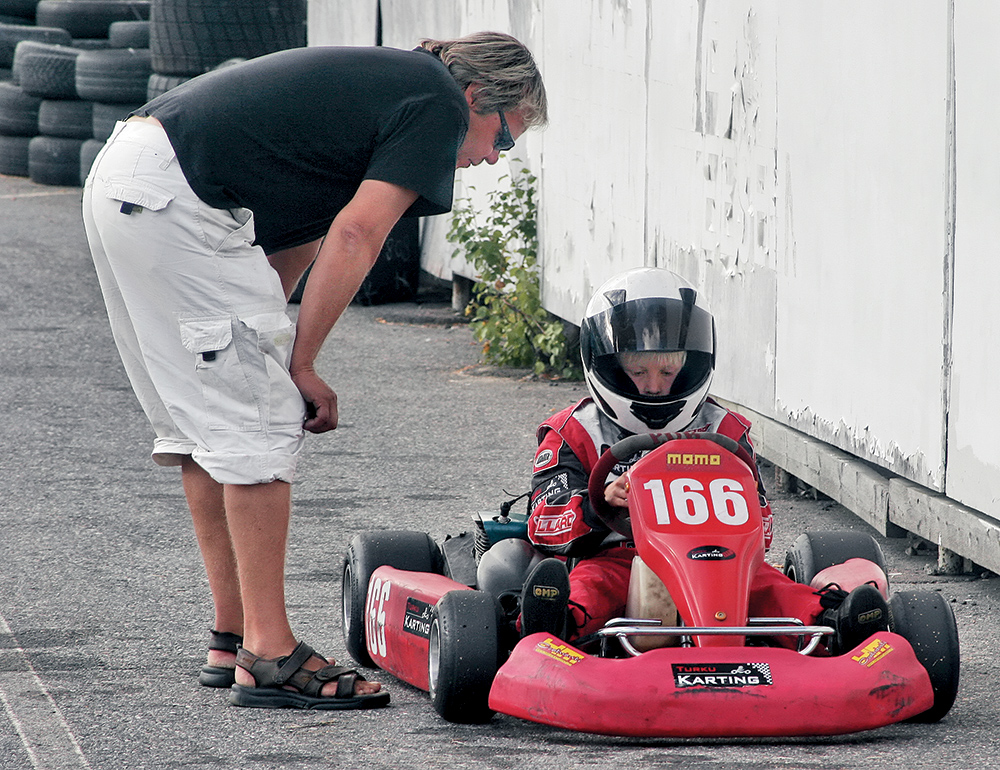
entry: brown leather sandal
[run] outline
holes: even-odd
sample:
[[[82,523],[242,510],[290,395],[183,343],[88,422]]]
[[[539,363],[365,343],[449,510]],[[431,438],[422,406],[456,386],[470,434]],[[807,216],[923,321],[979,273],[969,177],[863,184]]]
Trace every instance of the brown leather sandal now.
[[[235,668],[223,666],[215,666],[206,664],[202,667],[199,677],[199,683],[203,686],[217,688],[230,688],[235,682]],[[211,629],[208,649],[236,654],[243,640],[242,636],[228,632],[221,632]]]
[[[300,642],[289,656],[272,659],[264,659],[241,647],[237,654],[236,665],[246,670],[253,678],[257,686],[252,687],[234,684],[230,692],[230,702],[236,706],[267,708],[292,708],[324,710],[369,708],[387,705],[390,699],[389,693],[384,691],[361,695],[354,694],[356,682],[365,680],[356,669],[328,664],[314,672],[301,667],[314,656],[319,657],[310,646]],[[337,681],[337,690],[333,696],[320,696],[325,683]]]

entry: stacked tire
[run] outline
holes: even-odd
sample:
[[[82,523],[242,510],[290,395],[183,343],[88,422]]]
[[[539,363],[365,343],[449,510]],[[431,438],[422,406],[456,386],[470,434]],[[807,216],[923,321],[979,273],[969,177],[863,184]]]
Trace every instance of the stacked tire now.
[[[149,0],[39,0],[31,9],[25,0],[0,0],[0,53],[0,77],[8,60],[11,66],[7,79],[0,83],[0,173],[29,177],[38,184],[80,187],[114,123],[145,102],[145,91],[151,71],[149,45]]]
[[[151,99],[191,78],[222,66],[274,52],[306,45],[306,16],[307,0],[151,0],[151,47],[153,73],[148,83],[147,98]]]

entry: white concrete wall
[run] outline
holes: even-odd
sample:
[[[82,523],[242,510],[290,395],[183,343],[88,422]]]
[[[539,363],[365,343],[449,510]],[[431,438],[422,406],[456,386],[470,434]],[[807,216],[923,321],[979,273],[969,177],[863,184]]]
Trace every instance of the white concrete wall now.
[[[1000,102],[997,98],[998,44],[1000,33],[1000,4],[987,0],[955,3],[956,173],[954,303],[951,331],[952,367],[947,396],[948,420],[947,495],[1000,518],[1000,410],[997,406],[997,378],[1000,373],[1000,323],[994,307],[1000,291],[1000,248],[996,232],[1000,205],[1000,152],[997,148],[997,127],[1000,123]]]
[[[450,36],[487,28],[509,31],[532,46],[549,91],[551,126],[520,141],[514,153],[538,174],[545,307],[575,323],[597,284],[625,267],[654,263],[682,272],[706,292],[716,313],[720,335],[720,363],[714,390],[722,398],[994,517],[1000,517],[1000,423],[991,376],[1000,366],[990,302],[1000,284],[993,223],[1000,206],[1000,166],[994,141],[1000,113],[994,93],[1000,6],[990,0],[812,0],[434,0],[382,0],[385,44],[406,48],[423,36]],[[375,11],[329,0],[310,0],[311,43],[364,42]],[[424,266],[436,275],[470,274],[444,241],[447,218],[426,220]],[[458,193],[489,189],[503,169],[476,169],[462,173]]]

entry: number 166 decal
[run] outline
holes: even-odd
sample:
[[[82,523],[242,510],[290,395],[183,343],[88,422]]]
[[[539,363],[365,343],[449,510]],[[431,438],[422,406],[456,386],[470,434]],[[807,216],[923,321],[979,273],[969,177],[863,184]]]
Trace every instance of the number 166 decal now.
[[[374,579],[368,593],[365,612],[366,636],[367,647],[371,656],[385,657],[387,651],[385,625],[386,620],[385,605],[390,594],[391,584],[388,580]]]
[[[693,478],[675,478],[669,482],[669,505],[667,497],[668,491],[662,479],[654,479],[647,482],[643,486],[652,496],[657,523],[663,525],[671,525],[671,510],[678,523],[690,525],[704,524],[712,514],[722,524],[737,526],[747,523],[749,519],[749,507],[743,495],[743,485],[736,480],[721,478],[712,479],[706,491],[704,484]]]

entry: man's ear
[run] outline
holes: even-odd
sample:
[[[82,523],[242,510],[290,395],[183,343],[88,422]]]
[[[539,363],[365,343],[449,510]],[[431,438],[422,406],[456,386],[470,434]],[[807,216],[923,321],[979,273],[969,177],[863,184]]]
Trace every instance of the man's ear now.
[[[470,109],[474,108],[477,98],[477,94],[480,84],[475,82],[469,84],[464,91],[465,97]]]

